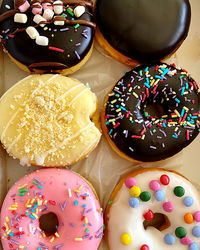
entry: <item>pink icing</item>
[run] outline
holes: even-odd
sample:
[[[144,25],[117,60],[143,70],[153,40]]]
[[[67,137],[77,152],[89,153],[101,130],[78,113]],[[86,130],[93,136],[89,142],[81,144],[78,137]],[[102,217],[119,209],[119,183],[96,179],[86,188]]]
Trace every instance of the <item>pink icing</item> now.
[[[182,239],[180,240],[183,245],[189,245],[193,242],[192,241],[189,237],[182,237],[184,238],[180,238]]]
[[[19,11],[23,13],[24,12],[25,12],[29,9],[30,5],[28,1],[25,2],[25,3],[18,7]]]
[[[24,249],[39,249],[39,243],[42,243],[50,249],[61,244],[59,249],[82,250],[87,250],[89,249],[96,250],[100,243],[103,233],[103,218],[101,212],[100,205],[90,186],[80,177],[74,173],[64,169],[52,169],[42,169],[25,176],[16,183],[9,191],[3,204],[1,211],[0,230],[2,238],[8,231],[11,236],[2,239],[3,248],[8,250],[12,247],[13,250],[19,248],[19,245],[24,246]],[[52,236],[43,238],[41,232],[35,228],[39,227],[39,217],[47,212],[52,212],[57,215],[59,222],[58,230],[57,231],[60,237],[55,237],[55,240],[51,244],[50,240]],[[27,210],[26,205],[29,198],[29,205],[34,198],[38,198],[44,202],[40,205],[38,205],[38,219],[34,220],[30,218],[31,210]],[[18,196],[19,192],[18,188],[25,184],[29,184],[24,188],[29,190],[22,196]],[[12,211],[8,209],[15,203],[19,203],[17,209]],[[20,233],[17,224],[21,227],[21,238],[13,234]],[[10,221],[6,223],[9,229],[5,230],[6,217]],[[48,211],[43,211],[46,207],[44,204],[45,200],[47,203]],[[34,201],[32,206],[38,203]],[[38,185],[33,183],[34,179]]]

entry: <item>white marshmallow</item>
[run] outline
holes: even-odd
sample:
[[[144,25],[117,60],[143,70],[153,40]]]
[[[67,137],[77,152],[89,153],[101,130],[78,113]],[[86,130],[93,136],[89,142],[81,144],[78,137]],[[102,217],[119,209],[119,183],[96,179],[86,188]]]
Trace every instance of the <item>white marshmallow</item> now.
[[[38,24],[39,23],[42,21],[46,21],[47,20],[40,15],[38,14],[34,16],[33,21]],[[46,25],[44,24],[40,24],[41,27],[44,27]]]
[[[21,23],[26,23],[28,19],[26,14],[18,13],[16,13],[14,17],[14,22]]]
[[[53,8],[51,4],[52,3],[42,3],[43,10],[49,9],[53,10]]]
[[[77,18],[78,18],[84,14],[85,12],[85,7],[83,6],[78,6],[74,9],[74,13]]]
[[[58,0],[53,3],[54,5],[54,10],[55,14],[59,14],[57,15],[62,14],[63,10],[63,2],[59,0]]]
[[[43,36],[38,36],[36,39],[36,44],[40,45],[41,46],[48,46],[49,40],[47,37]]]
[[[39,35],[38,31],[32,26],[29,26],[26,30],[27,33],[31,39],[36,39]]]
[[[65,23],[65,21],[54,21],[54,25],[59,26],[63,26]]]
[[[43,17],[48,21],[49,21],[53,18],[54,14],[54,11],[50,9],[46,9],[43,14]]]

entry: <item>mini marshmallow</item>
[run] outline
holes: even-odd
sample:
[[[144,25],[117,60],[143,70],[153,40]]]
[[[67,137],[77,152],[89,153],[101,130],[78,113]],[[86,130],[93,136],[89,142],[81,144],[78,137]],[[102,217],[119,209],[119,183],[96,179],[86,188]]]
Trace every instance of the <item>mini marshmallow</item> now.
[[[29,26],[26,30],[27,33],[31,39],[36,39],[39,35],[38,31],[32,26]]]
[[[53,18],[54,14],[54,11],[50,9],[46,9],[43,14],[43,17],[48,21],[49,21]]]
[[[33,21],[38,24],[39,23],[42,21],[46,21],[47,20],[40,15],[38,14],[34,16]],[[44,24],[40,24],[41,27],[44,27],[46,25]]]
[[[83,6],[78,6],[74,9],[74,13],[77,18],[78,18],[84,14],[85,12],[85,7]]]
[[[26,2],[18,7],[18,8],[20,12],[26,12],[30,7],[30,5],[28,1],[24,1]]]
[[[40,45],[41,46],[48,46],[49,40],[47,37],[43,36],[38,36],[36,39],[36,44]]]
[[[53,7],[51,3],[42,3],[42,7],[44,11],[47,9],[53,10]]]
[[[14,22],[21,23],[26,23],[28,19],[26,14],[18,13],[16,13],[14,17]]]
[[[55,14],[59,14],[57,15],[62,14],[63,10],[63,2],[58,0],[59,1],[56,1],[52,4],[54,4],[54,10]]]
[[[36,3],[34,4],[33,5],[32,12],[35,16],[37,14],[41,15],[42,13],[42,9],[43,11],[42,6],[40,3]]]
[[[54,25],[59,26],[63,26],[65,23],[65,21],[54,21]]]

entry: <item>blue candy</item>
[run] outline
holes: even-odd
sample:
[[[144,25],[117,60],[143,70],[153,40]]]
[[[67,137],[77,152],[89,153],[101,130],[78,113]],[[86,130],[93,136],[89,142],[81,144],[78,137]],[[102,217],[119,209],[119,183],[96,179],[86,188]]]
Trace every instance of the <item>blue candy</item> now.
[[[175,243],[175,237],[171,234],[166,234],[164,238],[165,243],[168,245],[174,245]]]
[[[155,192],[155,199],[158,201],[163,201],[165,197],[165,191],[161,190],[159,190]]]
[[[190,196],[186,196],[184,199],[184,205],[187,207],[191,207],[192,206],[194,201],[192,197]]]
[[[189,250],[199,250],[199,247],[197,243],[195,242],[191,243],[189,246]]]
[[[193,237],[194,236],[198,238],[200,237],[200,226],[194,226],[192,230]]]
[[[134,197],[133,197],[129,199],[129,205],[133,208],[134,208],[138,207],[140,202],[138,198]]]

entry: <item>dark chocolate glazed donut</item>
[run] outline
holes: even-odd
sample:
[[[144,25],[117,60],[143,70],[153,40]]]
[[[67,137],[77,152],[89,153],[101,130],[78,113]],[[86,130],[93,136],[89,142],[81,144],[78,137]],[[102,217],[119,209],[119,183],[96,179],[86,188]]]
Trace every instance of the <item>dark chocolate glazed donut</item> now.
[[[2,4],[0,15],[0,34],[2,39],[2,43],[6,51],[15,59],[19,62],[28,67],[31,72],[35,68],[48,71],[53,70],[60,70],[70,68],[76,65],[83,60],[92,47],[95,24],[93,23],[92,10],[92,1],[76,0],[63,0],[64,11],[59,15],[55,13],[52,19],[44,21],[43,22],[46,26],[42,27],[33,20],[36,15],[32,13],[33,8],[42,8],[44,3],[48,3],[53,8],[55,1],[47,0],[27,1],[27,3],[31,5],[24,13],[28,19],[26,23],[19,23],[14,21],[14,17],[15,13],[20,13],[19,6],[26,2],[19,0],[14,2],[14,0],[4,0]],[[35,27],[41,37],[43,36],[49,39],[48,45],[43,46],[36,44],[35,39],[31,39],[26,32],[26,28],[31,26]],[[85,12],[79,17],[74,16],[74,9],[78,6],[85,6]],[[63,21],[65,25],[55,25],[53,21]],[[44,10],[42,9],[42,13],[39,15],[43,16]]]
[[[175,51],[181,44],[186,37],[188,32],[191,18],[191,8],[188,0],[110,0],[97,0],[96,7],[96,21],[101,33],[109,44],[116,50],[126,56],[134,60],[136,60],[142,63],[160,60],[166,57]]]
[[[158,161],[174,155],[191,143],[198,134],[200,130],[200,90],[195,82],[185,70],[180,69],[176,69],[174,65],[170,65],[162,63],[144,66],[146,65],[139,66],[124,75],[114,87],[108,96],[105,103],[105,108],[102,114],[104,133],[107,129],[107,137],[114,149],[123,153],[127,158],[143,162],[149,162]],[[153,116],[147,112],[149,105],[159,105],[162,111],[158,111],[158,116]]]

